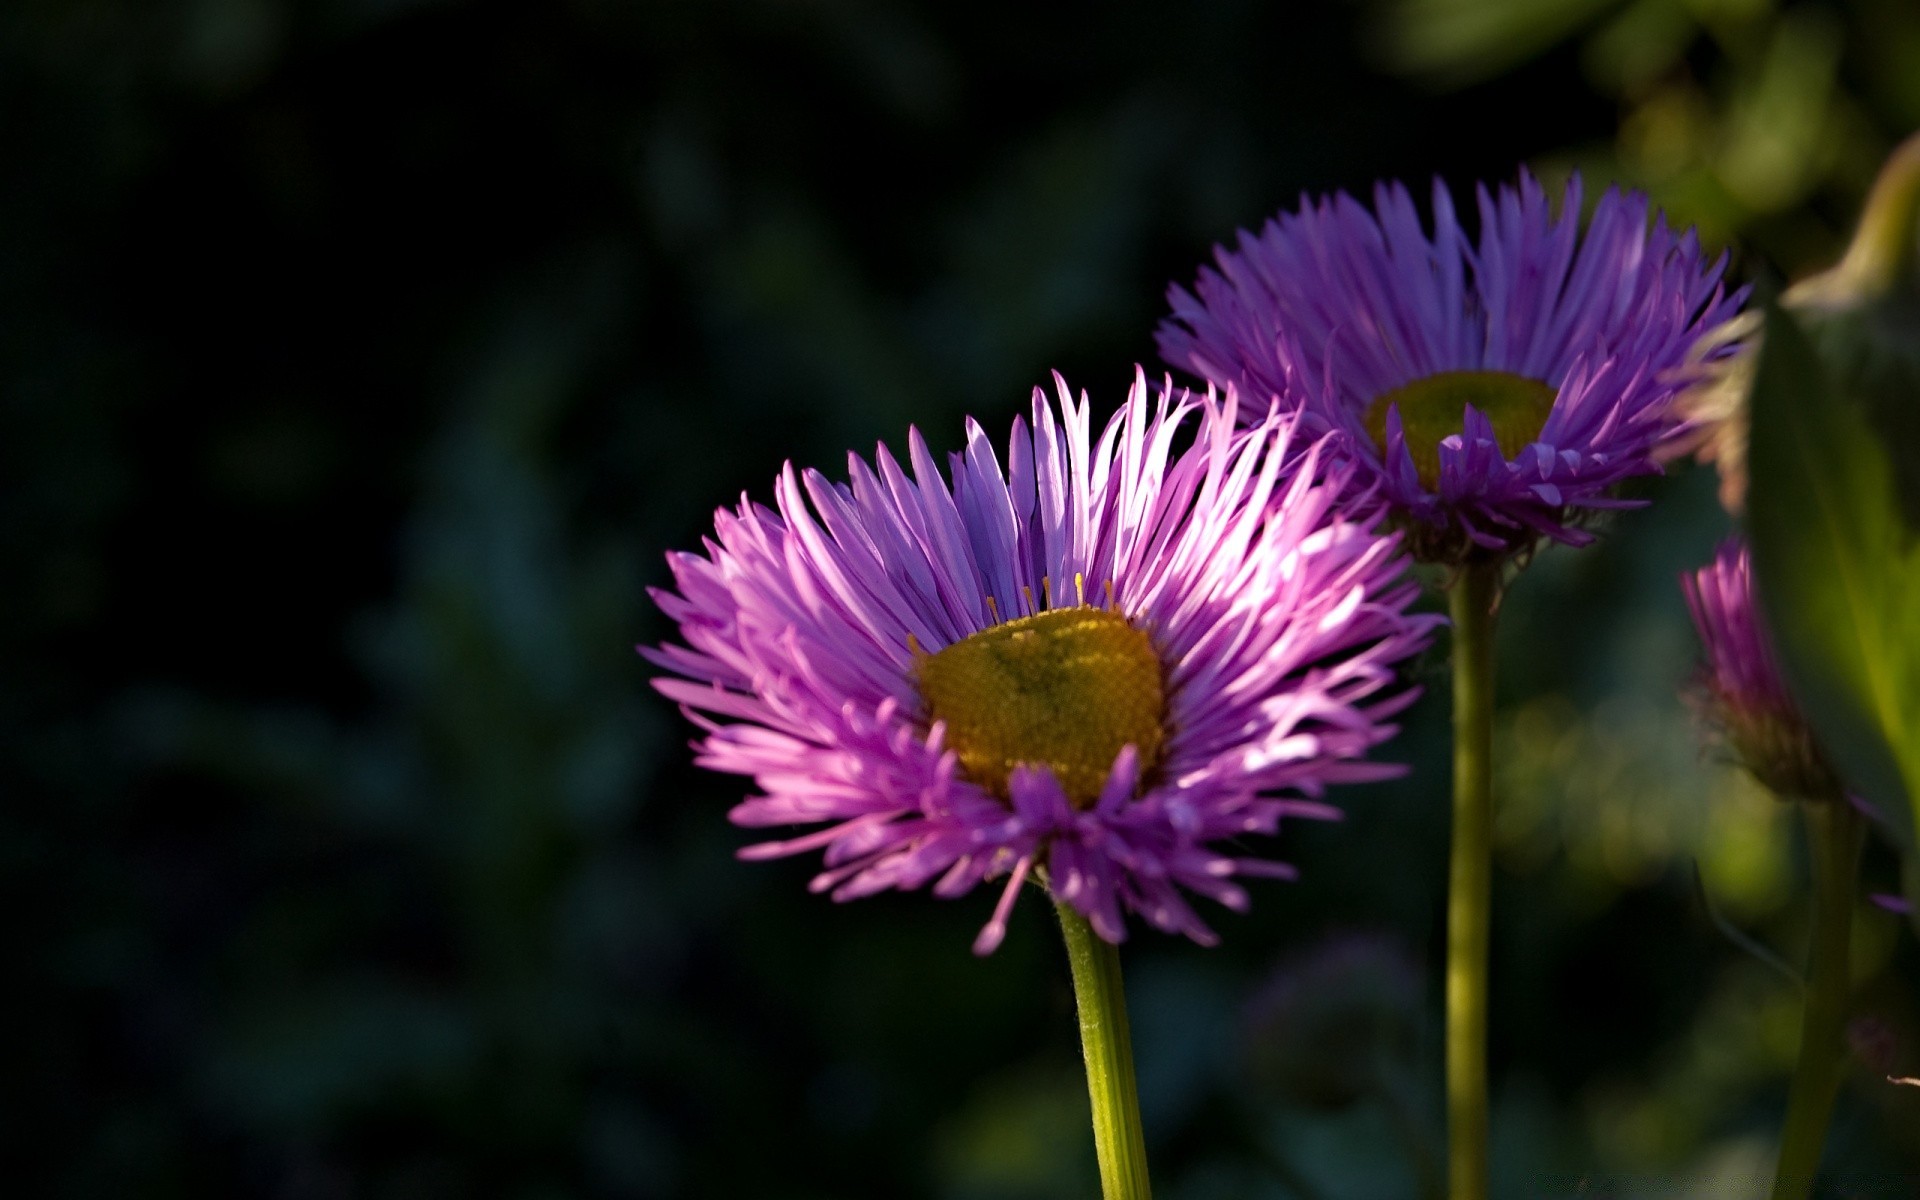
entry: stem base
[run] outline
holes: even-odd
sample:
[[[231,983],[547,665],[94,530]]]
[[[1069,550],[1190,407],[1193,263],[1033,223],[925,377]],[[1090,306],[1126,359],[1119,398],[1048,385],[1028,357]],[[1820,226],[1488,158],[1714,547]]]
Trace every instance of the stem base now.
[[[1449,592],[1453,628],[1454,772],[1453,819],[1448,896],[1448,954],[1446,980],[1446,1059],[1450,1200],[1486,1200],[1488,1185],[1488,1083],[1486,1061],[1488,969],[1490,946],[1492,851],[1491,739],[1494,665],[1493,639],[1501,566],[1499,562],[1466,565]]]
[[[1104,1200],[1150,1200],[1150,1188],[1118,949],[1097,935],[1082,915],[1069,904],[1055,900],[1072,971],[1091,1106],[1097,1156]]]

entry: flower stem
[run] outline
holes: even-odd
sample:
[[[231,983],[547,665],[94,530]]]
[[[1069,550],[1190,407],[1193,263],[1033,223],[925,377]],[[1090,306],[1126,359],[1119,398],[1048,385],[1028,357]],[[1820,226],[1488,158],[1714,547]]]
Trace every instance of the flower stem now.
[[[1454,701],[1454,802],[1448,901],[1448,956],[1446,982],[1446,1061],[1450,1200],[1486,1200],[1488,1183],[1488,1089],[1486,1055],[1492,852],[1491,737],[1494,662],[1493,641],[1500,563],[1465,565],[1450,590]]]
[[[1829,1120],[1846,1067],[1845,1027],[1849,1000],[1851,923],[1864,828],[1861,817],[1843,797],[1805,803],[1813,881],[1813,925],[1799,1055],[1791,1085],[1772,1200],[1803,1200],[1811,1194]]]
[[[1079,912],[1067,903],[1055,901],[1070,961],[1078,1011],[1096,1146],[1104,1200],[1150,1200],[1150,1189],[1124,995],[1117,948],[1098,936]]]

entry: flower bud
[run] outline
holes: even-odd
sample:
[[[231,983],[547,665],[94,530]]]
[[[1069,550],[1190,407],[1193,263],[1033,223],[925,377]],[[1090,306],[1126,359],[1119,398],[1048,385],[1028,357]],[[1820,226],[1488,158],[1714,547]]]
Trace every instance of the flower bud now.
[[[1760,610],[1755,602],[1750,555],[1744,543],[1732,538],[1721,546],[1714,562],[1681,580],[1708,658],[1699,678],[1695,701],[1705,719],[1736,760],[1778,797],[1817,800],[1841,799],[1842,790],[1784,682]]]

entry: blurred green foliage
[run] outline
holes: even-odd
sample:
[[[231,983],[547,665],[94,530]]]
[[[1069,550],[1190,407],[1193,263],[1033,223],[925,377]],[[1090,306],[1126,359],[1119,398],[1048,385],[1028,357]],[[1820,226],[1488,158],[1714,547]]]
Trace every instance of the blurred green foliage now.
[[[1920,392],[1920,353],[1911,352],[1920,308],[1910,296],[1897,301],[1909,319],[1887,325],[1897,339],[1883,351],[1850,325],[1873,323],[1874,309],[1807,314],[1824,352],[1800,321],[1781,308],[1769,309],[1753,390],[1752,484],[1749,505],[1758,585],[1779,639],[1783,661],[1820,737],[1851,785],[1871,804],[1909,865],[1908,878],[1920,888],[1914,815],[1920,792],[1920,519],[1901,492],[1920,457],[1909,439],[1878,433],[1876,415],[1885,411],[1906,425]]]
[[[1644,188],[1680,223],[1697,225],[1711,242],[1739,241],[1794,277],[1829,263],[1871,178],[1897,136],[1920,125],[1920,8],[1904,0],[1374,0],[1370,41],[1376,59],[1391,69],[1447,87],[1494,77],[1552,53],[1620,107],[1619,122],[1606,138],[1567,142],[1548,161]]]
[[[30,0],[0,9],[0,481],[0,870],[9,952],[6,1160],[24,1196],[1079,1197],[1094,1177],[1063,961],[1043,905],[1024,906],[996,957],[967,953],[990,898],[880,897],[840,908],[805,892],[808,864],[740,865],[724,812],[747,785],[692,769],[682,720],[651,693],[631,645],[667,634],[645,597],[668,547],[695,545],[713,507],[765,489],[782,459],[825,466],[916,423],[949,448],[967,411],[999,429],[1054,367],[1109,409],[1150,346],[1165,283],[1298,191],[1441,173],[1460,182],[1573,161],[1645,182],[1716,236],[1741,235],[1756,275],[1828,260],[1880,148],[1915,122],[1913,22],[1905,7],[1595,5],[1513,21],[1493,8],[999,3],[953,10],[860,0],[514,4],[498,0]],[[1694,654],[1674,576],[1705,558],[1724,527],[1704,471],[1654,484],[1595,551],[1543,553],[1511,596],[1503,625],[1502,807],[1493,1028],[1502,1195],[1680,1195],[1762,1173],[1792,1039],[1794,996],[1714,931],[1693,896],[1694,859],[1722,911],[1792,955],[1805,917],[1784,823],[1695,745],[1679,700]],[[1391,1104],[1325,1110],[1248,1070],[1249,1003],[1277,965],[1359,930],[1406,956],[1406,1110],[1434,1122],[1446,708],[1425,700],[1390,749],[1410,778],[1344,794],[1349,820],[1285,838],[1303,882],[1265,888],[1215,952],[1144,934],[1127,951],[1148,1129],[1165,1196],[1381,1198],[1413,1185]],[[1841,1107],[1833,1160],[1858,1196],[1896,1195],[1919,1166],[1920,1097],[1864,1073]],[[1892,918],[1864,915],[1860,961],[1898,1071],[1916,1074],[1915,948]],[[1469,47],[1465,57],[1375,66],[1374,44]],[[1471,12],[1473,37],[1433,40],[1418,21]]]

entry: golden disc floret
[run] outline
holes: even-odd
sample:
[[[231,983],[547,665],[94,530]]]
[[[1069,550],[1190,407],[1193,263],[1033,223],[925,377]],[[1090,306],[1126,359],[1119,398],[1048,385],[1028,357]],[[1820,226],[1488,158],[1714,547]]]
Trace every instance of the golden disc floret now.
[[[930,721],[944,721],[946,744],[956,752],[967,779],[998,796],[1008,796],[1008,775],[1017,764],[1047,766],[1077,807],[1086,808],[1098,798],[1118,754],[1128,743],[1136,746],[1143,778],[1158,764],[1166,737],[1164,671],[1148,635],[1116,612],[1088,606],[1050,610],[998,624],[930,654],[916,654],[914,675]]]
[[[1458,370],[1431,374],[1379,395],[1370,402],[1361,417],[1366,430],[1384,455],[1387,445],[1386,429],[1388,409],[1398,406],[1406,444],[1423,487],[1436,491],[1440,476],[1439,443],[1446,438],[1463,432],[1465,406],[1469,404],[1486,416],[1493,427],[1502,454],[1510,460],[1539,437],[1556,399],[1556,389],[1539,380],[1502,371]]]

